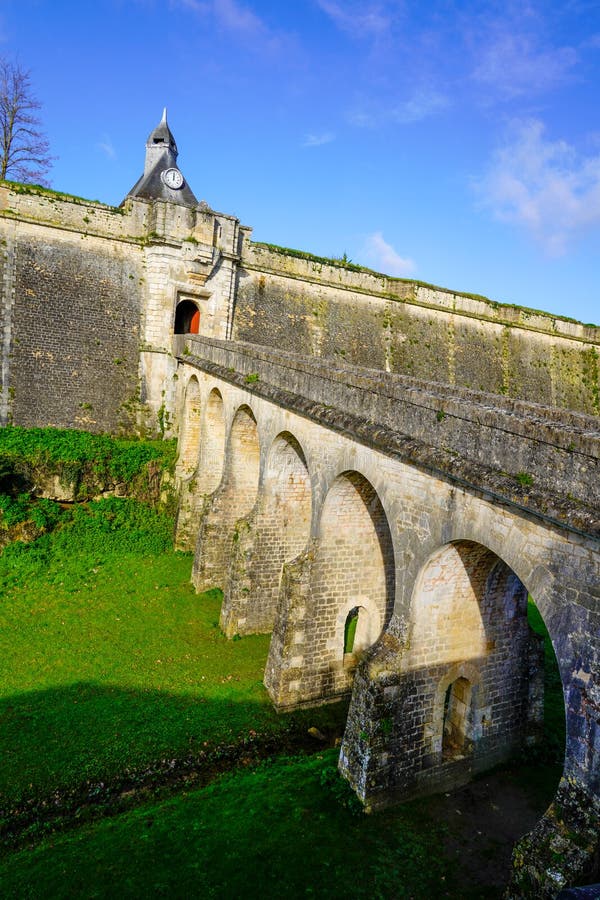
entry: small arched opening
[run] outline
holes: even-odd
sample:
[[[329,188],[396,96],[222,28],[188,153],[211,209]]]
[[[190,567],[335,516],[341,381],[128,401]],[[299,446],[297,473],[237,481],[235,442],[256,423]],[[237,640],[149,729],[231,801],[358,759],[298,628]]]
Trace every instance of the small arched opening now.
[[[360,607],[354,607],[347,615],[344,627],[344,656],[346,656],[353,653],[360,611]]]
[[[447,760],[460,758],[468,754],[472,748],[472,742],[468,739],[468,735],[471,713],[472,685],[465,677],[459,677],[447,687],[445,696],[444,709],[442,748],[442,760]]]
[[[175,315],[174,334],[198,334],[200,323],[200,312],[198,306],[191,300],[186,299],[179,302],[176,308]]]

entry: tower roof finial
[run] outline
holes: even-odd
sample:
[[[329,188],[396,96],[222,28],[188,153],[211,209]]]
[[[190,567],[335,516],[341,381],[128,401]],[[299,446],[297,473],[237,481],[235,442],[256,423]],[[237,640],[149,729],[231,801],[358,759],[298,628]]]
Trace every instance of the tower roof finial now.
[[[166,105],[163,109],[162,120],[161,118],[161,123],[167,124],[167,108]]]

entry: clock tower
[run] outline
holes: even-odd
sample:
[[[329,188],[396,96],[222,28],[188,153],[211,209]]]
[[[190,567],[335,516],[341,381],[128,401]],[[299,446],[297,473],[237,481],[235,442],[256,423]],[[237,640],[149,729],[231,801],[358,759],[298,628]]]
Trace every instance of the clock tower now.
[[[144,172],[136,184],[128,193],[127,197],[151,200],[162,200],[190,207],[196,207],[198,202],[177,165],[178,150],[175,140],[167,122],[167,112],[165,108],[160,122],[147,138]]]

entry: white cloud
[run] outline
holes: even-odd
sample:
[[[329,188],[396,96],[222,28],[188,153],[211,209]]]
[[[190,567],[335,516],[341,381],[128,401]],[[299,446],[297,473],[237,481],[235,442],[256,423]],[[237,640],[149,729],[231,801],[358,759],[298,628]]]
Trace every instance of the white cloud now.
[[[362,2],[336,2],[336,0],[317,0],[317,4],[322,10],[335,24],[340,29],[356,37],[375,37],[383,34],[389,30],[391,23],[391,16],[386,12],[384,3]]]
[[[476,42],[474,79],[503,99],[513,99],[517,97],[551,90],[572,78],[572,70],[578,61],[577,52],[570,46],[541,48],[535,38],[520,30],[515,22],[503,22],[490,29],[490,34],[480,34]]]
[[[401,276],[407,276],[413,274],[416,269],[414,261],[409,258],[401,257],[390,243],[385,240],[381,231],[377,231],[367,236],[363,251],[365,259],[372,268],[390,275]]]
[[[330,143],[335,140],[335,135],[331,132],[325,132],[323,133],[313,133],[306,135],[305,139],[302,146],[305,147],[318,147]]]
[[[386,103],[376,99],[361,98],[355,107],[347,116],[348,120],[353,126],[370,128],[377,127],[388,122],[394,122],[402,125],[413,124],[435,115],[447,108],[450,104],[450,100],[444,95],[432,89],[424,88],[416,91],[405,100]]]
[[[415,93],[412,97],[400,104],[391,111],[391,118],[400,123],[405,124],[416,122],[429,117],[446,108],[449,104],[448,98],[436,91],[430,90],[422,90]]]
[[[244,35],[269,37],[270,33],[268,28],[261,18],[249,7],[236,0],[171,0],[172,5],[181,7],[201,16],[207,16],[212,15],[218,24],[224,28]]]
[[[104,134],[101,141],[98,142],[96,146],[100,150],[105,154],[107,158],[112,160],[116,158],[117,154],[114,146],[110,138],[107,134]]]
[[[266,32],[267,28],[261,19],[249,8],[234,0],[213,0],[214,14],[222,25],[229,29],[242,32],[248,34],[257,34]]]
[[[489,171],[475,183],[484,206],[490,209],[497,220],[521,226],[528,230],[550,255],[561,255],[566,251],[569,241],[582,232],[600,226],[600,155],[581,157],[573,147],[564,141],[551,141],[545,137],[543,124],[536,119],[513,126],[513,136],[495,152]]]

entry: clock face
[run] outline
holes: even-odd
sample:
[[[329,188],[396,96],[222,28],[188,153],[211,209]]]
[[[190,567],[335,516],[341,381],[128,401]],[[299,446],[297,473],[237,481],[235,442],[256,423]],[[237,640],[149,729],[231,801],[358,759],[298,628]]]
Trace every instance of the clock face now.
[[[165,170],[161,174],[161,178],[166,186],[173,189],[178,189],[182,187],[184,182],[183,176],[179,170],[175,168],[170,168]]]

